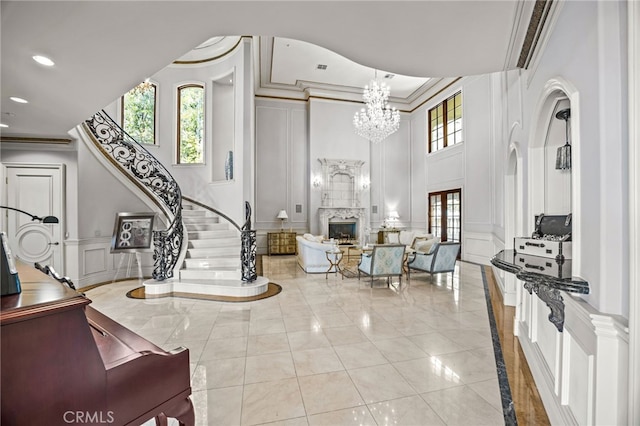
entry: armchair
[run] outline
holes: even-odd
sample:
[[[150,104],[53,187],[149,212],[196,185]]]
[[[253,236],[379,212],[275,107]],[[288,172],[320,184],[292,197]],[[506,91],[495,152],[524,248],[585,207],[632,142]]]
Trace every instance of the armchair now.
[[[408,277],[410,280],[410,273],[411,269],[419,270],[430,273],[432,277],[434,273],[453,272],[455,268],[456,260],[460,250],[460,242],[442,242],[436,243],[429,253],[416,252],[413,258],[409,260],[407,264],[408,270]]]
[[[387,277],[387,286],[389,286],[389,278],[398,275],[401,284],[403,269],[404,254],[406,246],[402,244],[383,244],[381,245],[374,245],[371,253],[363,253],[358,267],[358,279],[360,279],[361,272],[371,277],[371,287],[373,287],[373,279],[376,277]]]

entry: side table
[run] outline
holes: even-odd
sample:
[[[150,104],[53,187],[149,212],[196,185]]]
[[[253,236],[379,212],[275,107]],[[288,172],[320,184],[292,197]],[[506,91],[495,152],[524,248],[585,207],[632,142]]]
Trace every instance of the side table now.
[[[343,257],[343,253],[339,248],[334,248],[326,251],[326,257],[330,264],[330,265],[325,274],[325,279],[328,279],[328,273],[340,273],[340,274],[344,280],[344,276],[340,267],[341,262]]]

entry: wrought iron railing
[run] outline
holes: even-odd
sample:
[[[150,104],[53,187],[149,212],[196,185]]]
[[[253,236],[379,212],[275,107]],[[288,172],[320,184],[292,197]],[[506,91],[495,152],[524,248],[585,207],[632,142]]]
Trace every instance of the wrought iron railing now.
[[[227,221],[240,232],[241,240],[241,252],[240,252],[242,271],[242,281],[249,282],[255,281],[257,277],[256,266],[256,231],[251,229],[251,214],[252,210],[249,202],[245,202],[245,224],[241,227],[233,220],[223,213],[212,207],[186,196],[182,196],[183,200],[199,206],[221,217]]]
[[[184,237],[182,218],[182,196],[181,191],[176,181],[161,163],[102,110],[85,122],[87,129],[94,137],[93,141],[113,164],[123,171],[130,177],[132,182],[149,195],[151,200],[164,212],[170,222],[168,229],[153,231],[154,243],[154,262],[153,279],[162,281],[173,276],[173,271],[178,261],[182,248]]]

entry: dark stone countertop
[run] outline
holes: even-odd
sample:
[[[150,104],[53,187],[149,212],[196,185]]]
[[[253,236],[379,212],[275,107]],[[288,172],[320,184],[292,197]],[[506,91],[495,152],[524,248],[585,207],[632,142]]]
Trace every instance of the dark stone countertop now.
[[[528,283],[533,283],[539,285],[544,285],[552,289],[560,290],[572,293],[585,294],[589,294],[589,285],[587,281],[571,276],[571,269],[570,260],[566,260],[562,263],[558,263],[555,259],[551,258],[547,259],[536,256],[524,255],[513,250],[502,250],[491,259],[491,264],[502,270],[515,274],[517,278]],[[545,271],[532,270],[527,267],[528,263],[532,264],[539,260],[543,260],[556,266]],[[531,259],[533,262],[526,262]]]

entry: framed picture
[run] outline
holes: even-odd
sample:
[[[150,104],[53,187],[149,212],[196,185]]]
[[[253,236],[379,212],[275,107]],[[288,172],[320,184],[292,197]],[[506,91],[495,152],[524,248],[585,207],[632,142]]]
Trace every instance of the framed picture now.
[[[155,216],[155,213],[135,213],[121,212],[116,214],[116,217],[111,247],[111,253],[145,251],[150,251],[153,237],[152,233]]]

